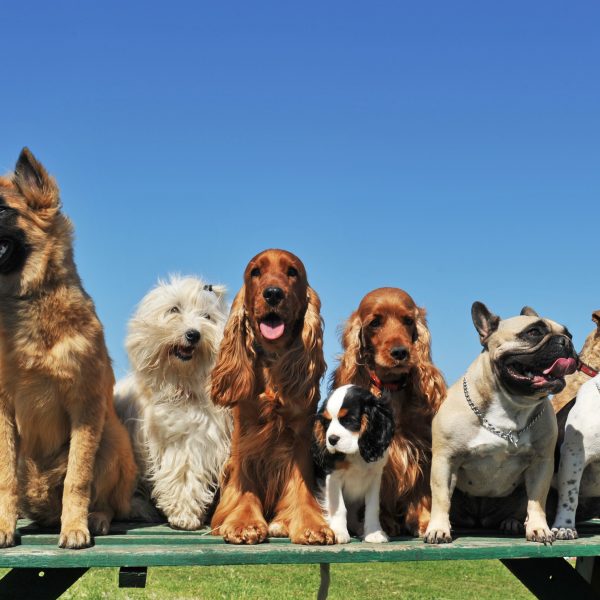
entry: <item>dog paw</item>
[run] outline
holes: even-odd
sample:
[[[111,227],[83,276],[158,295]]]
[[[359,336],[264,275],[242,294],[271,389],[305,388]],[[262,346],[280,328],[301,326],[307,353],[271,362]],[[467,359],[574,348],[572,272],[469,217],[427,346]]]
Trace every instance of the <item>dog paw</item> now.
[[[500,524],[499,528],[502,533],[509,535],[521,535],[525,532],[525,527],[523,523],[519,520],[515,518],[508,518],[503,520]]]
[[[72,528],[62,528],[59,537],[59,547],[67,549],[80,549],[92,546],[91,545],[91,537],[88,527],[74,527]]]
[[[0,530],[0,548],[5,548],[10,547],[15,545],[15,532],[7,530]]]
[[[364,537],[364,541],[370,543],[385,543],[389,541],[389,539],[385,532],[381,530],[377,530],[368,534]]]
[[[552,544],[555,539],[554,535],[547,525],[533,526],[526,526],[526,537],[527,541],[531,541],[545,544]]]
[[[560,540],[572,540],[578,538],[578,534],[575,528],[563,527],[553,527],[551,531],[554,535],[555,539]]]
[[[436,528],[431,526],[426,532],[424,538],[424,543],[434,544],[451,543],[452,541],[451,533],[449,528],[443,527]]]
[[[318,526],[313,528],[309,527],[303,528],[298,528],[298,530],[291,538],[292,543],[308,545],[330,545],[334,544],[336,540],[334,532],[327,526]]]
[[[88,521],[90,530],[93,535],[107,535],[110,528],[111,520],[107,514],[102,512],[93,512],[89,514]]]
[[[335,543],[340,544],[345,544],[350,542],[351,537],[347,529],[333,529],[335,537]]]
[[[289,531],[287,526],[282,522],[274,521],[269,524],[268,529],[268,533],[269,537],[282,538],[289,537]]]
[[[170,526],[174,529],[191,531],[200,529],[202,526],[202,522],[196,515],[192,514],[181,514],[177,515],[172,515],[168,517],[168,522]]]
[[[268,528],[266,523],[256,522],[258,523],[232,525],[221,528],[223,532],[223,537],[226,542],[234,544],[257,544],[263,542],[266,538],[268,534]]]

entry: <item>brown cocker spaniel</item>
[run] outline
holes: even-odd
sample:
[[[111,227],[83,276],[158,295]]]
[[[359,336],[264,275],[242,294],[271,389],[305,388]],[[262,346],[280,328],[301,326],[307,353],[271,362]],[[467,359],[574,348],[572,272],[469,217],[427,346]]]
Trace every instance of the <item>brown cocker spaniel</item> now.
[[[417,307],[411,297],[401,289],[388,287],[373,290],[363,298],[358,308],[347,321],[343,334],[343,354],[333,377],[335,387],[350,383],[368,388],[376,395],[387,394],[394,412],[395,432],[390,449],[389,459],[384,471],[381,493],[381,520],[384,528],[390,535],[398,535],[404,531],[414,535],[423,535],[428,524],[431,499],[429,480],[431,459],[431,421],[445,396],[446,386],[441,373],[431,362],[430,335],[426,322],[424,309]]]
[[[231,457],[226,469],[220,500],[212,521],[212,527],[230,543],[252,544],[264,541],[267,536],[289,536],[295,544],[333,544],[334,535],[327,525],[313,494],[313,468],[311,456],[311,433],[320,394],[319,385],[325,369],[322,346],[322,326],[319,297],[308,284],[304,265],[296,256],[284,250],[266,250],[253,258],[246,267],[243,286],[234,301],[215,368],[212,374],[212,398],[217,405],[233,407],[234,427]]]

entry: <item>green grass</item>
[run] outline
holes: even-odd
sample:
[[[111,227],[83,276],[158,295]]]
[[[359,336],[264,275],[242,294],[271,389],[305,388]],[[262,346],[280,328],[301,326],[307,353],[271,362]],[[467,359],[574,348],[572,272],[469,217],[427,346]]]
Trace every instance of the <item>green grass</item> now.
[[[92,569],[62,597],[69,599],[95,600],[106,599],[115,600],[244,599],[292,599],[315,598],[319,582],[319,565],[265,565],[267,566],[175,567],[149,568],[146,589],[118,589],[118,569]],[[329,599],[334,600],[366,599],[375,600],[392,598],[413,599],[432,599],[481,600],[501,597],[517,599],[534,598],[519,581],[498,561],[444,561],[436,562],[345,564],[331,566],[331,583]]]

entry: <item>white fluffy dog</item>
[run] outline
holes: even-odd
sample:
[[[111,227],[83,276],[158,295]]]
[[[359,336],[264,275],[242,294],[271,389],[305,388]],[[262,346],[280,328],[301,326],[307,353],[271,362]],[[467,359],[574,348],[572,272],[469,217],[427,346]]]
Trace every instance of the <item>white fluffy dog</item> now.
[[[216,407],[210,399],[210,376],[218,351],[228,313],[224,286],[208,285],[196,278],[171,276],[168,282],[161,282],[143,298],[130,322],[126,344],[132,371],[126,378],[118,382],[115,389],[115,402],[118,414],[130,432],[140,472],[140,479],[133,505],[133,517],[155,521],[159,516],[153,504],[165,515],[173,528],[191,530],[200,528],[205,521],[230,451],[231,417],[228,410]]]

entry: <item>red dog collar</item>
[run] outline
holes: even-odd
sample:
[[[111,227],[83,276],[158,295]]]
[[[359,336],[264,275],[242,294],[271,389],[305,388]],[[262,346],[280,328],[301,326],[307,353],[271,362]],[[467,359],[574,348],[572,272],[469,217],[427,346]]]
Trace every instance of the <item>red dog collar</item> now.
[[[395,382],[382,382],[377,375],[373,371],[369,371],[370,380],[373,385],[381,392],[386,391],[398,391],[406,386],[406,379],[401,381]]]
[[[581,361],[578,361],[578,363],[577,370],[578,370],[590,377],[594,377],[598,375],[599,371],[594,369],[588,365],[587,365]]]

